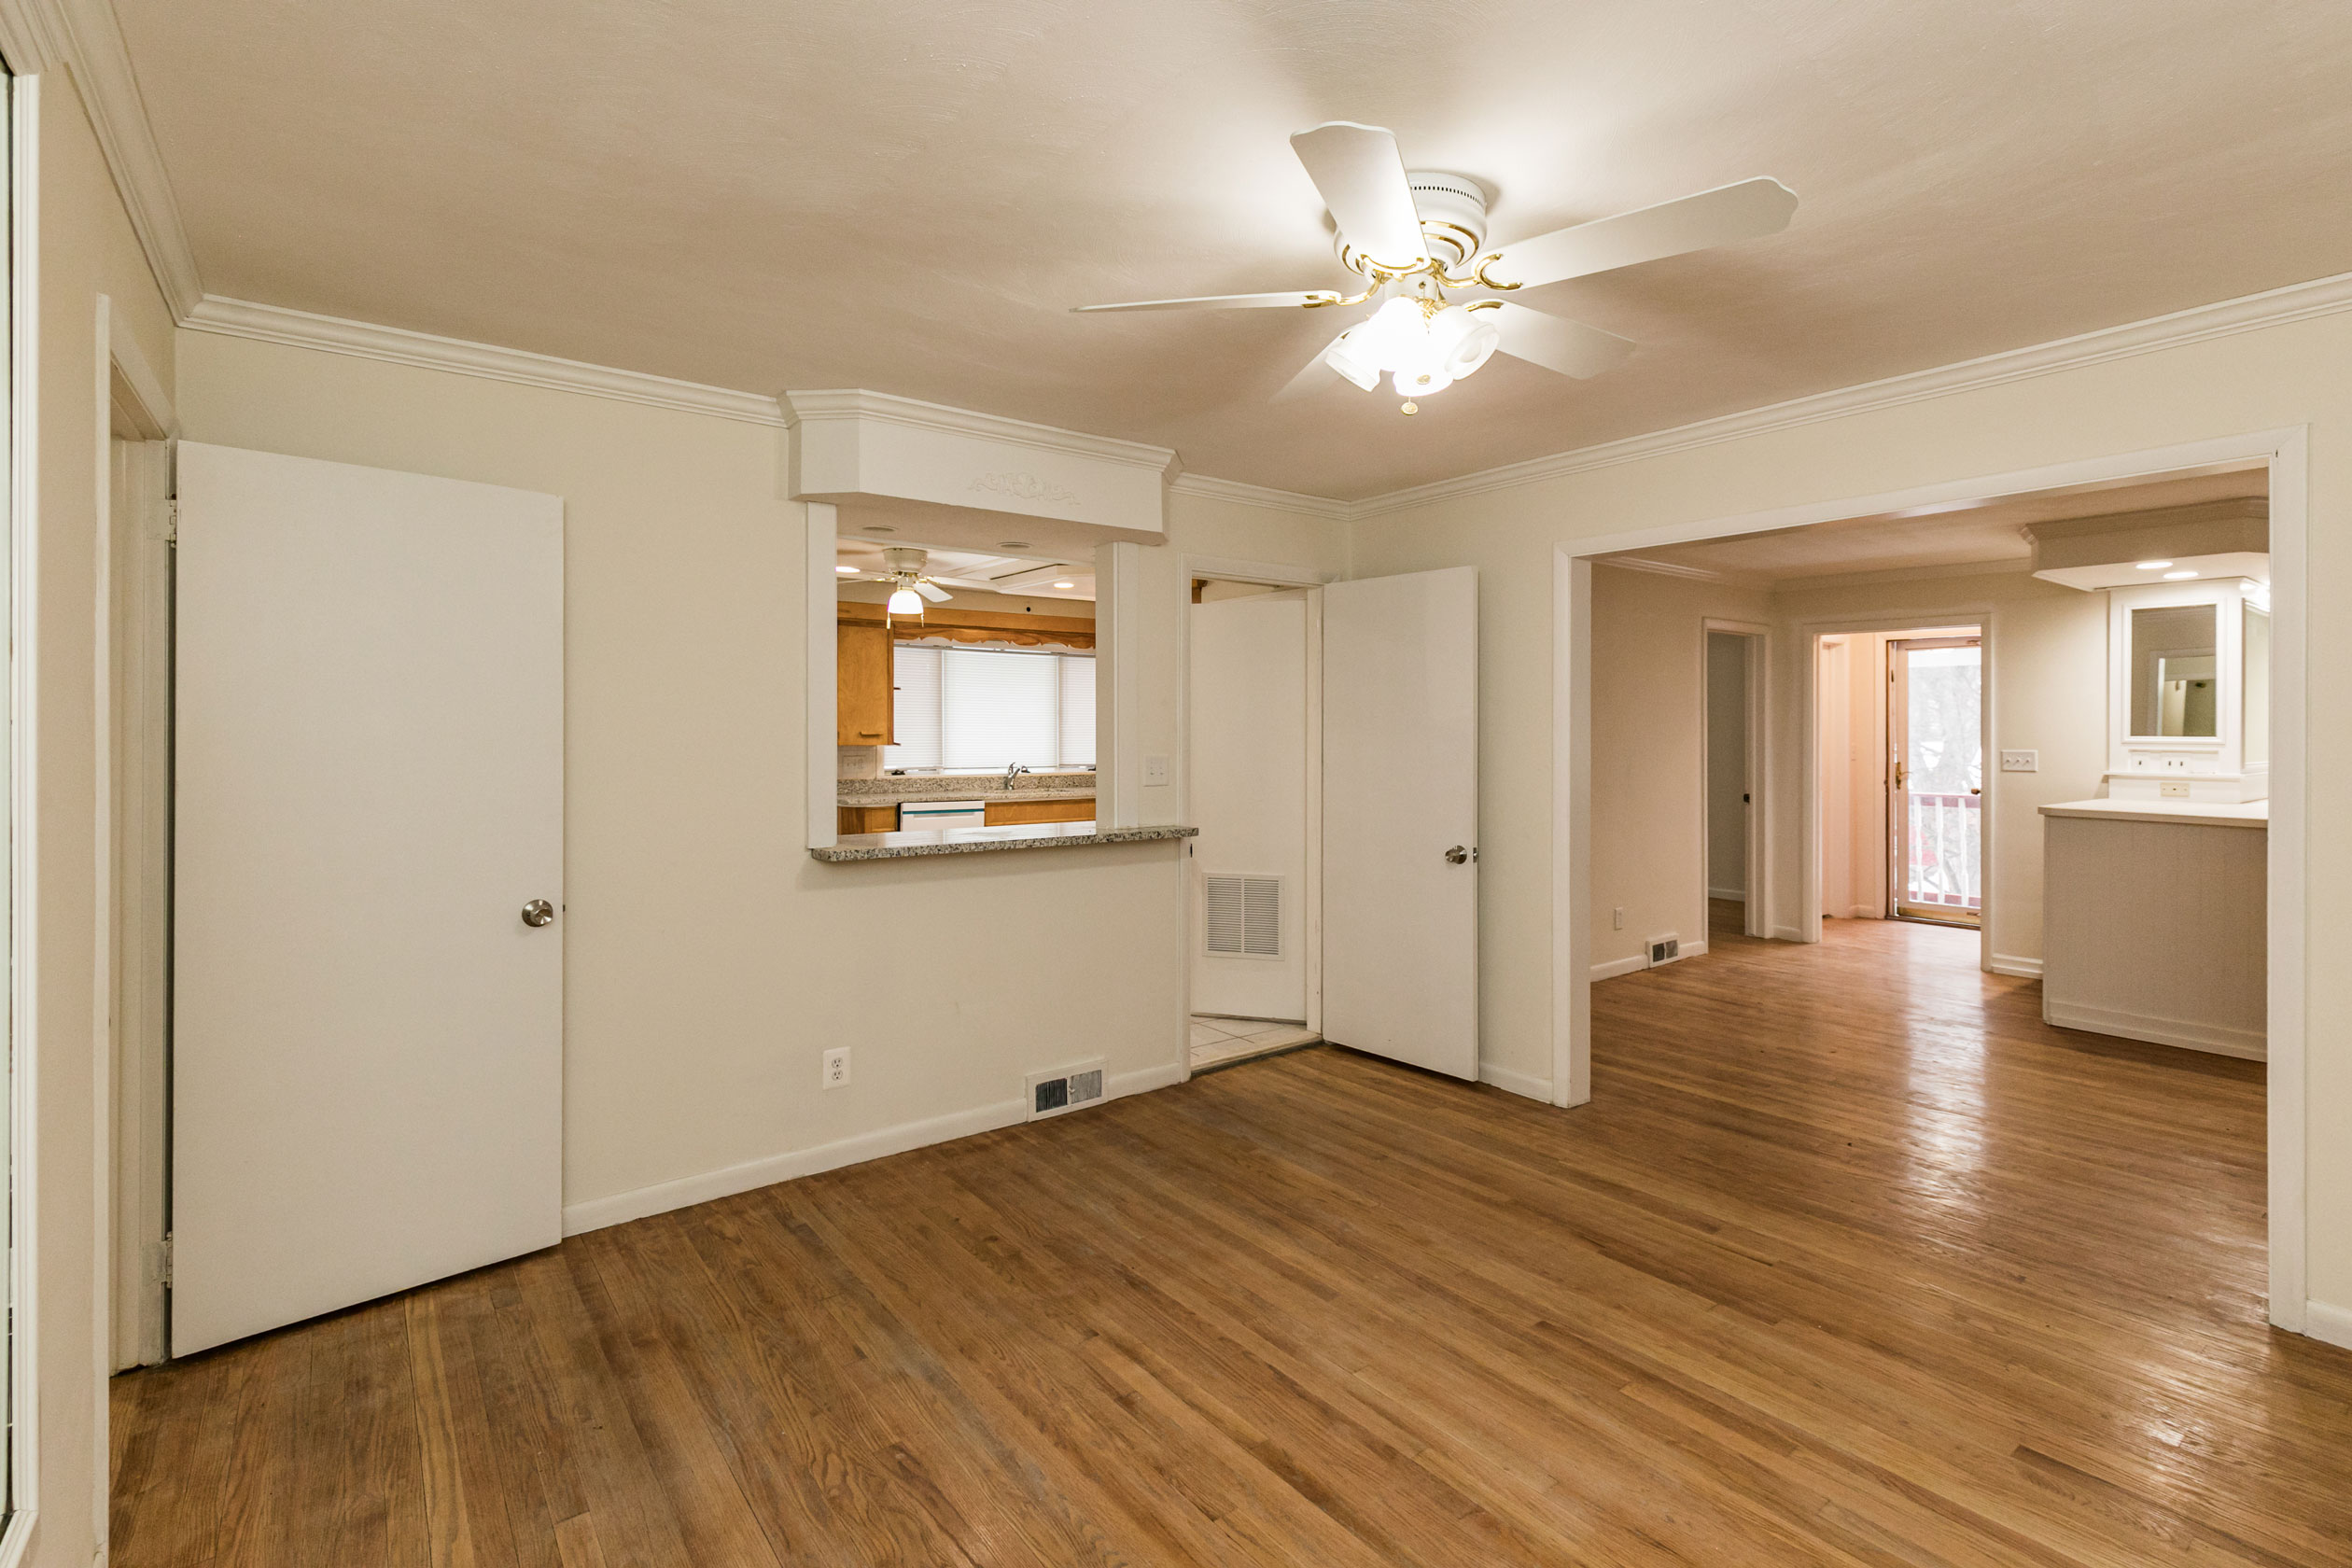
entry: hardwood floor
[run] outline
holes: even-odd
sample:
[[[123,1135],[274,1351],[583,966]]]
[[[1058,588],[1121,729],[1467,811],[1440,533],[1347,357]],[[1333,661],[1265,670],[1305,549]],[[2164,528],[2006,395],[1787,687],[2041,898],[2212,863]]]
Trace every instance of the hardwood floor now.
[[[173,1564],[2306,1564],[2352,1562],[2352,1356],[2262,1324],[2262,1087],[2258,1065],[2044,1029],[2032,984],[1978,974],[1972,932],[1837,921],[1820,947],[1760,944],[1722,930],[1707,956],[1595,987],[1595,1100],[1572,1113],[1321,1046],[1239,1066],[1180,1087],[589,1234],[551,1252],[116,1382],[116,1568]]]

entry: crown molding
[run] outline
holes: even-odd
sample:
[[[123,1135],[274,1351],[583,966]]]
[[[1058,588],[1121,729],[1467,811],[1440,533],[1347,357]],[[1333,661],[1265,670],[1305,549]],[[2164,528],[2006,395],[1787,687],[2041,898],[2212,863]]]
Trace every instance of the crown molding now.
[[[200,275],[119,26],[109,0],[0,0],[0,45],[12,69],[22,74],[63,68],[74,82],[137,239],[171,314],[183,322],[203,298]]]
[[[1170,491],[1225,502],[1311,516],[1329,521],[1347,523],[1354,515],[1354,504],[1337,499],[1225,480],[1190,472],[1180,472],[1170,483]]]
[[[834,420],[875,421],[1152,469],[1166,476],[1175,471],[1177,455],[1173,449],[1078,432],[864,389],[847,388],[784,392],[780,399],[787,427]]]
[[[188,329],[609,399],[768,426],[786,424],[775,398],[503,347],[215,296],[205,296],[181,322]]]
[[[1928,399],[2352,310],[2352,273],[2343,273],[2014,350],[1863,384],[1365,498],[1350,508],[1355,521]]]
[[[1706,567],[1634,556],[1607,555],[1593,558],[1593,565],[1640,573],[1736,586],[1751,586],[1743,576]]]

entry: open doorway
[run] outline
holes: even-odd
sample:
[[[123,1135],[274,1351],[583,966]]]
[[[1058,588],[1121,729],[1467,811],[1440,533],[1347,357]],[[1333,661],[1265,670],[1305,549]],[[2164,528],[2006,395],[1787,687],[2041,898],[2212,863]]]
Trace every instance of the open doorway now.
[[[1767,837],[1760,826],[1763,799],[1767,626],[1710,617],[1704,620],[1702,764],[1704,783],[1703,887],[1710,931],[1721,924],[1749,935],[1764,935]]]
[[[1891,918],[1981,929],[1988,897],[1984,795],[1984,637],[1978,624],[1953,624],[1887,630],[1841,630],[1818,634],[1811,703],[1815,733],[1813,793],[1817,804],[1821,917],[1827,918]]]
[[[1613,539],[1561,571],[1562,689],[1572,694],[1561,750],[1569,851],[1560,874],[1566,927],[1561,1078],[1575,1103],[1616,1051],[1639,1055],[1639,1074],[1741,1071],[1795,1108],[1812,1070],[1827,1087],[1879,1072],[1889,1085],[1931,1083],[1955,1117],[2116,1118],[2120,1133],[2135,1096],[2168,1094],[2184,1127],[2198,1107],[2223,1104],[2239,1183],[2224,1205],[2176,1192],[2135,1255],[2261,1300],[2265,1201],[2271,1321],[2301,1329],[2302,1033],[2300,951],[2261,929],[2301,906],[2302,799],[2269,783],[2302,683],[2271,623],[2298,616],[2303,528],[2299,436],[2207,443],[2170,469],[2154,455],[1901,496]],[[1603,885],[1622,869],[1650,875],[1680,853],[1715,858],[1709,842],[1679,849],[1655,833],[1628,736],[1659,742],[1661,702],[1626,703],[1666,666],[1636,656],[1647,629],[1667,614],[1761,616],[1782,655],[1771,722],[1791,788],[1758,823],[1771,861],[1794,871],[1770,906],[1770,941],[1739,943],[1718,917],[1701,964],[1646,975],[1600,963],[1633,884]],[[1924,1156],[1961,1183],[1993,1157],[1987,1144],[1963,1139]],[[2064,1106],[2025,1104],[2018,1082],[2068,1074]],[[1659,1067],[1659,1052],[1713,1043],[1734,1054]]]
[[[1186,637],[1188,807],[1199,835],[1188,846],[1189,1067],[1199,1071],[1318,1042],[1314,944],[1309,937],[1315,855],[1316,672],[1320,589],[1200,574],[1191,579]]]

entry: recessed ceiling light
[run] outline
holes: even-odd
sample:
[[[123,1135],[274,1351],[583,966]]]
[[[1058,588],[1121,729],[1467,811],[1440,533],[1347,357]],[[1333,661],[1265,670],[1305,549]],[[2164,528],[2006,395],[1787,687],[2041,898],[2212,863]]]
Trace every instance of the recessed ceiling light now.
[[[999,548],[1008,550],[1024,550],[1029,548],[1029,542],[1022,540],[1005,540],[1000,542]]]
[[[2136,568],[2142,570],[2160,570],[2170,567],[2173,564],[2170,560],[2150,560],[2135,563]]]
[[[847,565],[836,565],[835,570],[837,574],[847,575],[854,575],[860,570],[857,567]]]
[[[1073,581],[1057,581],[1052,584],[1056,589],[1064,590],[1073,589],[1075,585]]]
[[[2196,578],[2199,574],[2193,570],[2176,570],[2163,573],[2164,581],[2183,581]]]

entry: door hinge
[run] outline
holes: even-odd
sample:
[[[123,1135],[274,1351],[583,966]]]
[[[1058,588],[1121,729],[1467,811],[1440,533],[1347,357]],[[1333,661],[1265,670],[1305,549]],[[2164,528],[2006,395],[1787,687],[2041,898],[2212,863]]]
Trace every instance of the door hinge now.
[[[175,497],[165,501],[165,519],[164,540],[167,544],[175,545],[178,541],[179,503]]]
[[[159,1271],[161,1283],[167,1289],[174,1284],[174,1238],[172,1233],[167,1232],[161,1244]]]

